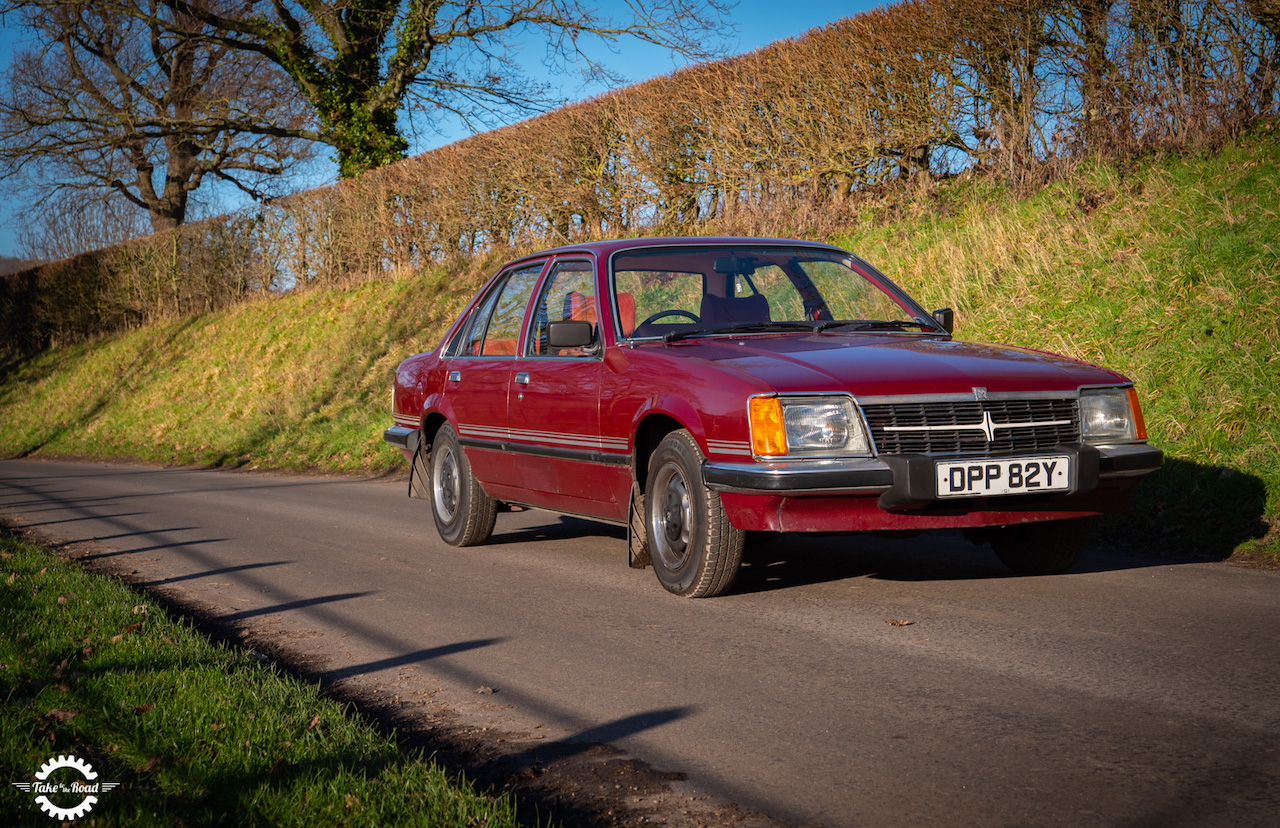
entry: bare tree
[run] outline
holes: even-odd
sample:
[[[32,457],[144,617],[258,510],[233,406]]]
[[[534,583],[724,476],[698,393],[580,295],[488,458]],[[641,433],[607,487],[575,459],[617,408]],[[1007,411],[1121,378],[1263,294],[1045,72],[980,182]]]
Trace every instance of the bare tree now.
[[[124,5],[38,0],[10,0],[2,8],[19,16],[39,46],[19,53],[8,70],[7,91],[0,93],[0,177],[19,176],[46,196],[70,190],[112,192],[148,213],[154,231],[177,227],[187,218],[191,194],[211,179],[225,181],[257,199],[273,194],[280,175],[294,163],[309,156],[311,145],[297,134],[306,127],[308,112],[281,71],[255,54],[234,51],[219,41],[219,33],[193,15],[174,11],[153,0],[129,0]],[[223,11],[235,0],[201,0],[200,7],[207,14]]]
[[[215,30],[218,43],[242,53],[260,56],[286,71],[312,107],[318,127],[274,132],[317,140],[336,149],[340,175],[345,178],[402,158],[407,148],[401,117],[433,119],[448,112],[475,126],[542,110],[555,102],[544,85],[532,81],[516,46],[534,35],[547,45],[542,63],[598,78],[612,76],[587,47],[590,43],[610,45],[627,38],[654,44],[695,59],[713,56],[725,28],[726,0],[625,0],[625,13],[615,20],[579,0],[243,0],[238,8],[216,8],[191,0],[161,0],[173,13],[169,20],[195,19]]]
[[[111,246],[147,233],[147,218],[139,211],[127,203],[122,205],[120,197],[104,191],[99,198],[79,191],[71,190],[55,194],[37,204],[20,210],[16,233],[19,254],[28,260],[48,262]]]

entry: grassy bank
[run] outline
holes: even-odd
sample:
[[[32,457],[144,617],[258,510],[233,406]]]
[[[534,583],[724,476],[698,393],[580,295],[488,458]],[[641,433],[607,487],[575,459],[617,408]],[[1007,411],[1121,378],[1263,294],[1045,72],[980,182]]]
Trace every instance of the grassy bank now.
[[[832,239],[872,260],[930,307],[951,306],[959,310],[958,336],[1043,348],[1114,367],[1137,381],[1153,441],[1167,451],[1169,464],[1145,486],[1137,511],[1104,527],[1112,540],[1226,555],[1236,548],[1280,560],[1280,237],[1280,150],[1269,132],[1214,156],[1159,160],[1134,168],[1088,167],[1026,199],[982,181],[955,180],[867,206],[866,221]],[[4,365],[0,399],[0,454],[126,456],[155,461],[374,472],[400,467],[400,456],[382,444],[391,373],[401,357],[435,344],[443,327],[496,261],[461,270],[438,271],[342,290],[302,292]]]
[[[118,789],[100,793],[88,816],[96,825],[336,825],[515,826],[514,803],[481,796],[418,753],[406,752],[338,705],[242,651],[211,644],[191,628],[114,580],[91,574],[0,530],[0,778],[29,782],[45,762],[67,754],[89,762],[101,782],[120,782]],[[0,810],[15,824],[50,824],[35,803],[36,795],[6,784],[0,792]],[[56,807],[74,808],[84,796],[66,794],[48,797]],[[50,781],[84,781],[75,770]]]

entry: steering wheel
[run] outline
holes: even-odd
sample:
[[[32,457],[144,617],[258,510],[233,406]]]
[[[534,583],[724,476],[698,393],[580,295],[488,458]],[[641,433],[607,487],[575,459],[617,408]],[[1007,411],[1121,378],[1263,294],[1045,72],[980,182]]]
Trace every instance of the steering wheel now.
[[[636,326],[638,328],[642,326],[651,324],[662,318],[669,316],[681,316],[685,317],[694,323],[700,322],[699,317],[691,312],[679,309],[667,309],[652,314]]]

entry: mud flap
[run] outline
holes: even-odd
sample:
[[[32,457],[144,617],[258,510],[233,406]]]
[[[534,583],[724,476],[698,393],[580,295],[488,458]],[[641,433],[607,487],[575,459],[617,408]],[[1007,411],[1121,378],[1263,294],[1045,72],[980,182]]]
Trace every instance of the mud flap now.
[[[628,563],[631,568],[643,569],[651,565],[651,561],[645,528],[643,496],[640,492],[638,483],[633,482],[629,499],[628,542]]]
[[[417,446],[414,452],[409,481],[409,497],[417,499],[430,499],[430,446],[423,440],[417,440]]]

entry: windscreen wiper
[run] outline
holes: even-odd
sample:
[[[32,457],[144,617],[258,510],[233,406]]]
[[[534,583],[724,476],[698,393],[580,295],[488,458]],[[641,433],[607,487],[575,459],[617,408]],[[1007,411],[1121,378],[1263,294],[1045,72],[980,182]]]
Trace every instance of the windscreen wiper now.
[[[663,337],[664,342],[670,342],[713,334],[726,334],[797,330],[820,331],[825,323],[817,322],[791,321],[770,321],[766,322],[752,322],[712,328],[700,328],[672,331],[666,333]]]
[[[924,331],[936,332],[936,326],[928,321],[918,320],[860,320],[840,322],[841,321],[827,322],[822,329],[833,327],[850,327],[856,330],[902,330],[912,328],[918,328]]]

